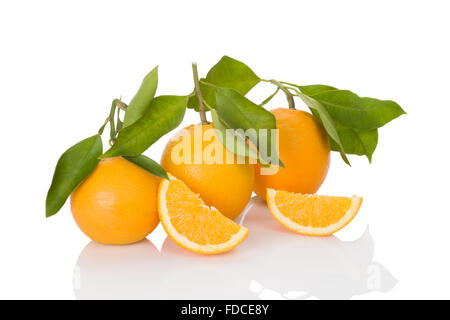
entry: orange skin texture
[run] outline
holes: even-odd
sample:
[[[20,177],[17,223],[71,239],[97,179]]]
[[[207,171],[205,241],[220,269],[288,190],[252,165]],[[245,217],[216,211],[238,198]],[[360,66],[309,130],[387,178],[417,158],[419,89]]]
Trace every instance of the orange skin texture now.
[[[193,192],[198,193],[207,205],[215,207],[224,215],[231,219],[236,218],[243,210],[251,197],[254,181],[254,173],[253,164],[246,163],[238,164],[236,155],[230,153],[222,144],[216,134],[210,140],[203,135],[206,130],[211,129],[215,131],[212,124],[206,124],[204,125],[192,125],[180,131],[170,140],[162,154],[161,163],[162,167],[168,172],[185,183]],[[183,131],[190,136],[191,159],[190,164],[184,163],[178,163],[172,159],[172,151],[182,140],[182,133]],[[223,159],[222,163],[205,163],[203,156],[200,163],[194,163],[195,156],[199,156],[204,153],[205,148],[212,143],[216,143],[222,149]],[[201,147],[194,148],[194,130],[198,130],[201,134],[199,141],[201,140]],[[227,164],[225,160],[227,156],[235,159],[233,164]]]
[[[277,126],[279,130],[279,142],[278,147],[279,155],[286,168],[279,167],[278,173],[271,175],[262,175],[260,170],[262,168],[260,164],[255,165],[255,180],[254,191],[261,199],[266,199],[266,188],[270,188],[292,192],[313,194],[320,188],[328,172],[330,159],[330,146],[328,136],[320,122],[309,113],[299,110],[295,110],[283,108],[280,108],[270,111],[275,115]]]
[[[94,241],[105,244],[128,244],[140,241],[153,231],[160,221],[157,210],[157,192],[160,179],[122,157],[103,159],[95,169],[75,190],[71,196],[71,208],[74,219],[81,230]]]

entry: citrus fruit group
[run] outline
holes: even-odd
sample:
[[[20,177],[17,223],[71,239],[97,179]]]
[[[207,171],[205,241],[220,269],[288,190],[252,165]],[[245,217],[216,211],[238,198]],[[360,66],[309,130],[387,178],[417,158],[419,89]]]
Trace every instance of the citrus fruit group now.
[[[321,236],[332,234],[347,225],[355,216],[359,210],[362,202],[362,198],[355,196],[350,198],[346,197],[337,197],[295,193],[284,191],[280,191],[269,188],[267,190],[267,205],[273,217],[280,223],[287,228],[291,230],[304,235]]]
[[[215,207],[224,215],[231,219],[237,217],[243,210],[251,197],[254,181],[254,172],[253,165],[236,155],[228,151],[221,142],[212,124],[193,125],[181,130],[170,140],[162,154],[161,163],[163,168],[185,183],[192,191],[200,195],[207,205]]]
[[[266,199],[266,188],[273,188],[279,190],[304,193],[315,193],[319,188],[323,182],[328,172],[330,157],[330,146],[327,134],[321,124],[309,113],[299,110],[281,108],[270,111],[275,115],[278,132],[278,150],[280,159],[283,161],[285,168],[278,166],[275,174],[271,174],[270,170],[263,170],[261,164],[255,165],[255,181],[254,190],[257,195],[263,199]],[[262,174],[264,171],[268,174]]]
[[[192,191],[181,181],[169,174],[170,180],[165,179],[161,181],[158,193],[158,211],[161,222],[166,232],[170,238],[183,248],[197,253],[206,254],[213,254],[222,253],[230,250],[237,246],[247,237],[249,230],[221,214],[216,208],[207,206],[203,200],[198,195]]]
[[[128,244],[142,240],[158,225],[159,221],[157,210],[157,190],[160,179],[122,157],[103,159],[94,170],[74,191],[71,196],[71,208],[73,216],[78,226],[88,237],[97,242],[107,244]]]

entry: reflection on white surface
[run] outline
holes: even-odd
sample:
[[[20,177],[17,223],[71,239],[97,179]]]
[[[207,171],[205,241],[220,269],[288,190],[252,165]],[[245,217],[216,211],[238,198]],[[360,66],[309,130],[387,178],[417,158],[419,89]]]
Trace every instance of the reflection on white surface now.
[[[167,238],[160,253],[148,239],[134,245],[122,246],[106,246],[92,242],[87,245],[81,253],[74,271],[74,289],[76,297],[80,299],[110,298],[125,299],[271,299],[345,299],[373,291],[388,292],[398,283],[385,267],[373,261],[374,243],[368,230],[357,240],[346,242],[334,237],[303,237],[286,230],[271,217],[263,201],[258,198],[252,198],[250,210],[239,221],[251,230],[245,242],[231,252],[214,256],[202,256],[186,251]]]
[[[132,245],[120,246],[109,246],[91,242],[84,248],[78,259],[77,264],[74,270],[73,285],[75,294],[78,299],[139,299],[147,297],[151,298],[150,294],[155,291],[155,283],[158,278],[153,276],[160,270],[154,267],[155,261],[160,260],[160,253],[153,244],[146,239],[138,243]]]

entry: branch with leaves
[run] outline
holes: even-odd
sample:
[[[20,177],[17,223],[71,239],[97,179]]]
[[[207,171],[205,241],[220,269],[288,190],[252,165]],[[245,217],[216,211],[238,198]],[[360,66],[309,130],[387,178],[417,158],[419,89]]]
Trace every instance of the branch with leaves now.
[[[394,119],[406,113],[396,102],[389,100],[381,100],[373,98],[361,97],[348,90],[340,90],[334,87],[326,85],[299,85],[288,82],[271,79],[269,80],[258,77],[253,70],[243,63],[225,55],[219,62],[210,69],[205,78],[200,80],[201,93],[205,101],[220,115],[220,119],[225,123],[233,123],[232,128],[245,128],[246,123],[236,120],[237,115],[249,112],[256,118],[264,114],[263,107],[277,94],[281,91],[286,95],[289,108],[295,109],[294,97],[300,98],[313,114],[323,125],[330,138],[332,150],[340,153],[344,161],[350,165],[347,154],[365,155],[370,163],[378,142],[378,129]],[[261,103],[257,105],[245,98],[246,94],[260,82],[272,83],[277,89]],[[198,111],[199,105],[197,96],[191,96],[187,106]],[[223,95],[228,88],[228,101],[223,101]],[[214,123],[216,127],[222,125],[216,121]],[[257,124],[261,124],[260,120],[256,119]],[[229,94],[230,90],[233,90],[233,95]]]
[[[144,79],[137,93],[128,105],[118,99],[113,100],[108,117],[100,128],[97,134],[76,144],[63,153],[58,161],[46,199],[46,217],[52,216],[59,211],[75,188],[93,171],[101,159],[112,157],[121,156],[157,176],[168,179],[167,173],[157,162],[142,154],[146,150],[162,136],[174,129],[181,123],[185,113],[188,96],[155,96],[158,80],[158,67],[155,67]],[[109,144],[111,148],[104,153],[101,136],[109,122],[110,128]],[[120,120],[120,110],[125,112],[124,121]]]
[[[342,90],[326,85],[300,85],[273,79],[268,80],[258,77],[246,64],[224,55],[221,60],[210,69],[205,78],[199,78],[196,64],[192,64],[195,90],[190,95],[180,96],[168,95],[155,97],[158,84],[158,66],[146,75],[137,93],[128,105],[118,99],[114,99],[111,105],[109,114],[97,134],[79,142],[64,152],[58,161],[46,201],[46,216],[52,216],[58,212],[72,192],[95,168],[101,159],[121,156],[157,176],[167,179],[167,173],[158,163],[142,154],[146,150],[161,137],[177,127],[183,119],[187,106],[199,112],[203,124],[207,123],[206,112],[210,110],[213,123],[225,147],[233,153],[255,159],[265,166],[274,162],[284,166],[277,154],[275,143],[268,135],[268,143],[262,144],[269,150],[261,150],[259,132],[267,132],[277,128],[274,115],[263,107],[281,91],[285,94],[289,108],[295,109],[295,98],[300,98],[313,114],[323,125],[331,141],[331,149],[340,153],[344,161],[350,165],[347,154],[364,155],[371,161],[378,142],[378,129],[406,112],[394,101],[362,97],[348,90]],[[266,82],[275,86],[275,91],[259,104],[250,101],[245,95],[260,82]],[[110,129],[109,141],[110,147],[104,154],[101,136],[108,124]],[[257,135],[245,136],[241,131],[254,129]],[[123,122],[120,118],[120,111],[125,112]]]

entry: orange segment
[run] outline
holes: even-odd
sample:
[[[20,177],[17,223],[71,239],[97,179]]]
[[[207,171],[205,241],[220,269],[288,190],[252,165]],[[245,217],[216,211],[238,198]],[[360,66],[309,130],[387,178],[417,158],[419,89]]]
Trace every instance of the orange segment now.
[[[355,196],[350,198],[346,197],[321,196],[319,195],[295,193],[284,191],[278,191],[267,187],[266,194],[267,202],[270,212],[277,221],[287,228],[298,233],[305,235],[322,236],[331,234],[339,230],[349,223],[358,212],[362,202],[362,198]]]
[[[162,180],[159,187],[158,196],[158,209],[161,222],[166,232],[171,239],[184,248],[197,253],[208,254],[215,254],[229,251],[238,245],[247,237],[249,230],[221,214],[216,208],[207,206],[201,198],[193,192],[181,181],[169,174],[170,180]]]

